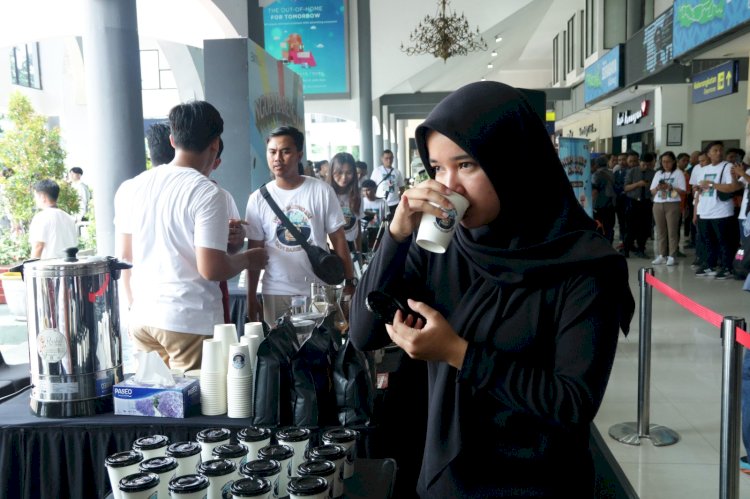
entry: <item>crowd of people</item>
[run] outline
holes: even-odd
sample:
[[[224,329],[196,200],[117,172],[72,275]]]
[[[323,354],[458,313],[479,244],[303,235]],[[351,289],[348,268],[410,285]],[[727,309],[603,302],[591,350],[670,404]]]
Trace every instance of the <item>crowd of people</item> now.
[[[715,141],[708,144],[703,150],[690,153],[666,151],[657,156],[649,151],[641,154],[631,150],[618,155],[601,155],[593,160],[591,176],[594,217],[608,240],[613,241],[617,224],[620,239],[618,249],[626,257],[649,258],[646,243],[654,235],[656,243],[652,264],[674,266],[687,255],[680,250],[680,241],[685,249],[695,249],[695,258],[691,264],[697,276],[710,276],[716,279],[727,279],[733,276],[744,280],[745,274],[735,271],[733,264],[736,251],[746,238],[741,225],[747,217],[749,175],[745,172],[750,166],[745,161],[745,150],[730,147],[725,152],[723,142]]]

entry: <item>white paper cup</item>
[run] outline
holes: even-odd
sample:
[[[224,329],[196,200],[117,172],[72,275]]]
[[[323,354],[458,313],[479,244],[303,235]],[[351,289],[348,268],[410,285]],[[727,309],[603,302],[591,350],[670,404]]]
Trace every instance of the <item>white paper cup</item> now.
[[[199,473],[209,478],[208,498],[221,498],[230,497],[230,488],[233,481],[239,477],[236,466],[232,461],[224,459],[214,459],[201,463],[197,468]]]
[[[347,428],[337,428],[325,431],[322,435],[322,442],[325,444],[335,444],[343,446],[347,451],[344,468],[344,479],[350,478],[354,473],[354,460],[356,449],[356,443],[358,431]]]
[[[247,499],[251,498],[256,499],[269,499],[272,492],[272,485],[269,480],[261,477],[246,477],[234,481],[230,489],[232,495],[232,499]]]
[[[244,330],[244,336],[256,335],[262,338],[264,335],[263,326],[261,322],[249,322],[245,323]]]
[[[169,483],[170,498],[175,499],[205,499],[207,495],[207,491],[209,487],[209,479],[202,475],[194,473],[173,478]]]
[[[159,478],[158,493],[157,497],[169,497],[169,490],[168,492],[169,481],[177,475],[178,462],[175,458],[166,456],[153,458],[142,461],[139,465],[139,470],[144,473],[155,473]]]
[[[417,235],[416,244],[427,250],[436,253],[444,253],[447,249],[458,225],[462,219],[469,205],[468,199],[455,192],[450,195],[446,196],[455,208],[447,211],[450,217],[443,219],[435,216],[431,214],[423,213]]]
[[[297,469],[299,476],[315,476],[325,478],[328,484],[328,497],[333,497],[333,488],[336,472],[336,466],[332,461],[319,459],[320,460],[308,460],[299,465]]]
[[[274,497],[284,497],[288,495],[287,488],[288,482],[292,475],[291,462],[294,452],[292,448],[286,445],[281,444],[277,445],[269,445],[259,450],[259,458],[274,460],[279,462],[281,466],[278,483],[278,487],[274,487]]]
[[[178,476],[187,475],[196,473],[196,465],[200,462],[201,446],[198,442],[192,441],[184,441],[171,444],[167,449],[167,456],[173,457],[177,460],[178,466],[175,473]]]
[[[105,460],[105,466],[107,470],[114,498],[121,499],[119,488],[119,481],[123,478],[139,471],[138,465],[143,459],[143,454],[138,451],[130,450],[131,451],[119,452],[108,456]]]
[[[213,339],[221,341],[224,353],[225,369],[226,367],[226,360],[230,346],[233,343],[238,342],[238,337],[235,324],[218,324],[214,326],[214,334]]]
[[[290,499],[324,499],[328,498],[329,488],[329,484],[325,478],[314,476],[307,476],[303,477],[295,477],[291,479],[288,488],[290,495]]]
[[[225,459],[234,463],[237,471],[248,460],[248,448],[242,444],[229,444],[224,444],[214,448],[212,452],[213,456],[213,459]]]
[[[145,460],[157,457],[164,457],[168,446],[170,442],[169,438],[163,435],[150,435],[152,436],[142,437],[135,440],[132,445],[133,450],[141,452],[144,460]]]
[[[119,483],[120,497],[123,499],[151,499],[158,494],[159,478],[155,473],[143,473],[139,472],[127,476],[121,479]]]
[[[245,335],[240,339],[241,343],[245,343],[248,347],[251,363],[252,368],[254,368],[256,364],[257,360],[257,354],[259,346],[264,338],[262,334],[260,335],[253,334],[249,335]]]
[[[225,355],[222,341],[215,339],[208,339],[203,341],[202,359],[201,368],[201,374],[212,373],[217,373],[226,374],[226,368],[225,364],[228,353],[228,349]]]
[[[336,469],[333,486],[333,498],[341,497],[344,492],[344,465],[346,454],[344,447],[336,444],[325,444],[311,449],[309,455],[310,459],[321,459],[330,461],[335,464]]]
[[[270,444],[271,432],[268,428],[251,427],[240,429],[237,435],[237,440],[248,448],[248,456],[251,461],[258,457],[258,451],[262,448]]]
[[[214,459],[212,455],[213,449],[221,445],[230,443],[231,431],[225,428],[210,428],[202,430],[197,434],[196,439],[201,445],[201,460],[204,462]]]
[[[298,476],[297,467],[306,460],[305,454],[309,444],[311,432],[309,429],[301,428],[285,428],[277,432],[276,437],[279,444],[287,445],[293,449],[294,453],[291,464],[291,476]]]

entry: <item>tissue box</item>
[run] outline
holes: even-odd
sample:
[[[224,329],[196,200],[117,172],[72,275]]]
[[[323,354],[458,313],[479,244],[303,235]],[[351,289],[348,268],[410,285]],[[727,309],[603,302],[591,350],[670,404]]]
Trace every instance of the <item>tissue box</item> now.
[[[140,384],[131,377],[113,386],[114,408],[114,413],[120,415],[127,415],[161,417],[182,418],[199,413],[200,397],[199,379],[174,376],[175,385],[171,387],[165,387],[152,385]]]

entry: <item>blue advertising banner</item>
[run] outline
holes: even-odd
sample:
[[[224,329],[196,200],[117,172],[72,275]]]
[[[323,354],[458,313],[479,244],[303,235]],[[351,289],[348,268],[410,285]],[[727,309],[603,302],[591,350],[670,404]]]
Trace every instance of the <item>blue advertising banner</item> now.
[[[673,40],[673,52],[676,57],[712,39],[725,32],[750,20],[750,3],[744,0],[674,0]]]
[[[559,137],[559,156],[563,167],[567,175],[576,197],[581,205],[589,216],[593,218],[593,206],[591,202],[592,193],[589,142],[587,138]]]
[[[720,65],[697,74],[693,76],[692,91],[692,103],[698,103],[702,102],[733,93],[737,92],[739,77],[738,73],[739,69],[737,61],[728,61]]]
[[[273,0],[263,8],[265,49],[302,77],[305,95],[345,96],[349,95],[347,24],[346,0]]]
[[[623,74],[621,62],[621,45],[617,45],[606,54],[585,69],[584,92],[584,103],[587,104],[598,99],[622,86]]]

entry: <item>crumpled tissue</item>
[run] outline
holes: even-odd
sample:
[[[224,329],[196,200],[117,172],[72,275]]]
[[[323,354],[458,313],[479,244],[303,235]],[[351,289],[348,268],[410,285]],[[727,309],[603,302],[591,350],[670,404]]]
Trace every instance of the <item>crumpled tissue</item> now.
[[[144,385],[156,385],[164,387],[170,387],[175,386],[175,380],[169,368],[164,362],[157,352],[153,351],[149,352],[136,352],[136,356],[138,363],[138,367],[133,379],[136,383]]]

